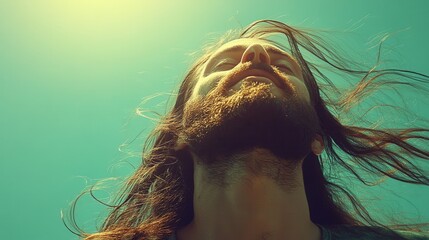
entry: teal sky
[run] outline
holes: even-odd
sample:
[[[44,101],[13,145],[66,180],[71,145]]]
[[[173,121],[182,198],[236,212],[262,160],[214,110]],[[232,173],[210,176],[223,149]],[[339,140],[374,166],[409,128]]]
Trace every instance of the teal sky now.
[[[147,134],[153,126],[153,122],[135,114],[138,107],[163,113],[172,102],[168,97],[181,81],[193,59],[189,55],[228,30],[243,27],[255,20],[266,18],[284,21],[290,25],[340,31],[354,29],[353,33],[336,35],[344,49],[370,56],[376,53],[371,40],[390,32],[396,33],[386,44],[386,55],[392,66],[429,74],[429,48],[428,17],[429,1],[362,0],[358,1],[325,0],[237,1],[176,1],[42,0],[1,0],[0,5],[0,187],[2,191],[0,213],[0,231],[3,239],[76,239],[63,225],[60,218],[60,209],[67,211],[69,204],[87,185],[109,177],[124,177],[133,170],[124,160],[136,164],[139,160],[139,151]],[[396,193],[372,191],[360,193],[366,198],[378,197],[382,199],[370,204],[382,214],[395,210],[396,217],[407,216],[429,221],[429,189],[390,182],[386,186]],[[100,207],[87,196],[78,206],[77,220],[86,230],[93,230]],[[403,93],[405,101],[422,116],[429,118],[428,99],[424,97],[418,98],[412,91]],[[392,114],[385,119],[398,117]],[[157,116],[148,112],[149,117]]]

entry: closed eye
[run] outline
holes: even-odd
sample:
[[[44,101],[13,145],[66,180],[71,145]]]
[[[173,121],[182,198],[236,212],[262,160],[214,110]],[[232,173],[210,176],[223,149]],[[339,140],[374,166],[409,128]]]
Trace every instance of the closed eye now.
[[[222,71],[229,70],[233,68],[238,64],[234,62],[229,60],[222,60],[213,67],[213,70],[218,71]]]
[[[286,73],[292,73],[292,74],[294,73],[291,68],[283,64],[278,64],[274,66],[280,71]]]

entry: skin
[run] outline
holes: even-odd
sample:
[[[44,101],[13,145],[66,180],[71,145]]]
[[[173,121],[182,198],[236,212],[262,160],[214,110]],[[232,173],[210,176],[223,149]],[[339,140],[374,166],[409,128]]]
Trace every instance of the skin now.
[[[205,65],[198,81],[189,100],[192,101],[200,96],[204,96],[210,92],[216,85],[222,77],[223,77],[236,66],[250,61],[256,63],[266,63],[276,67],[287,76],[289,81],[295,86],[298,94],[304,100],[310,102],[309,94],[303,81],[302,73],[296,60],[288,53],[262,40],[256,39],[239,39],[227,43],[219,48],[210,58]],[[271,80],[260,76],[250,76],[250,81],[258,80],[271,82]],[[277,96],[283,96],[281,90],[272,85],[272,92]],[[230,90],[237,90],[242,83],[239,83]]]
[[[285,239],[316,240],[321,239],[321,232],[318,226],[311,221],[304,186],[302,172],[302,158],[299,162],[298,166],[290,171],[290,184],[280,185],[272,179],[261,174],[257,174],[252,167],[238,167],[239,170],[235,169],[226,170],[234,174],[234,180],[225,186],[220,186],[211,182],[208,178],[206,166],[200,164],[199,156],[191,152],[194,162],[194,218],[192,222],[177,232],[177,239],[182,240],[207,239],[205,240],[230,239],[265,239],[276,240]],[[264,63],[274,66],[280,70],[301,100],[310,102],[310,98],[297,62],[287,53],[265,41],[257,39],[239,39],[230,42],[219,48],[206,63],[203,69],[190,98],[190,101],[203,97],[215,88],[220,79],[233,69],[247,62]],[[262,72],[252,72],[230,88],[225,90],[226,95],[233,94],[244,81],[258,81],[269,83],[271,92],[277,97],[285,97],[286,91],[278,87],[268,75]],[[270,151],[259,147],[237,156],[246,162],[255,163],[276,158]],[[323,150],[323,143],[320,136],[316,136],[311,145],[311,151],[318,156]],[[186,143],[179,141],[175,149],[181,149],[186,147]]]

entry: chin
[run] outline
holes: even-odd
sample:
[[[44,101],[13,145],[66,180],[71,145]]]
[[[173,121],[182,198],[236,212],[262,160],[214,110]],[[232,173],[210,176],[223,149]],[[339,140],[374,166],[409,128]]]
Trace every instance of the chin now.
[[[189,103],[184,113],[184,132],[185,138],[191,150],[208,164],[217,159],[258,148],[268,150],[278,157],[285,159],[302,159],[310,150],[311,143],[318,129],[317,115],[312,107],[308,103],[293,96],[287,96],[273,92],[273,84],[248,81],[243,81],[239,90],[228,96],[221,96],[214,94],[209,94],[206,98]]]

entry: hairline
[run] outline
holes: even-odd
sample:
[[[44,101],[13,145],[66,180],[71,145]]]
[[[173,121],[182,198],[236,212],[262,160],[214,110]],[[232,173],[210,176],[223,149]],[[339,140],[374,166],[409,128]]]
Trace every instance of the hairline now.
[[[243,39],[256,39],[261,41],[266,42],[267,45],[263,47],[267,50],[267,51],[285,57],[290,61],[292,62],[294,68],[299,68],[295,70],[301,71],[297,60],[290,54],[280,48],[272,43],[273,42],[264,39],[258,38],[238,38],[225,43],[215,50],[214,50],[213,54],[208,58],[206,63],[210,61],[212,59],[219,57],[220,55],[232,52],[242,51],[244,52],[247,47],[247,46],[241,44],[235,45],[233,45],[224,49],[220,52],[217,52],[218,50],[227,44],[231,43],[231,42]]]

